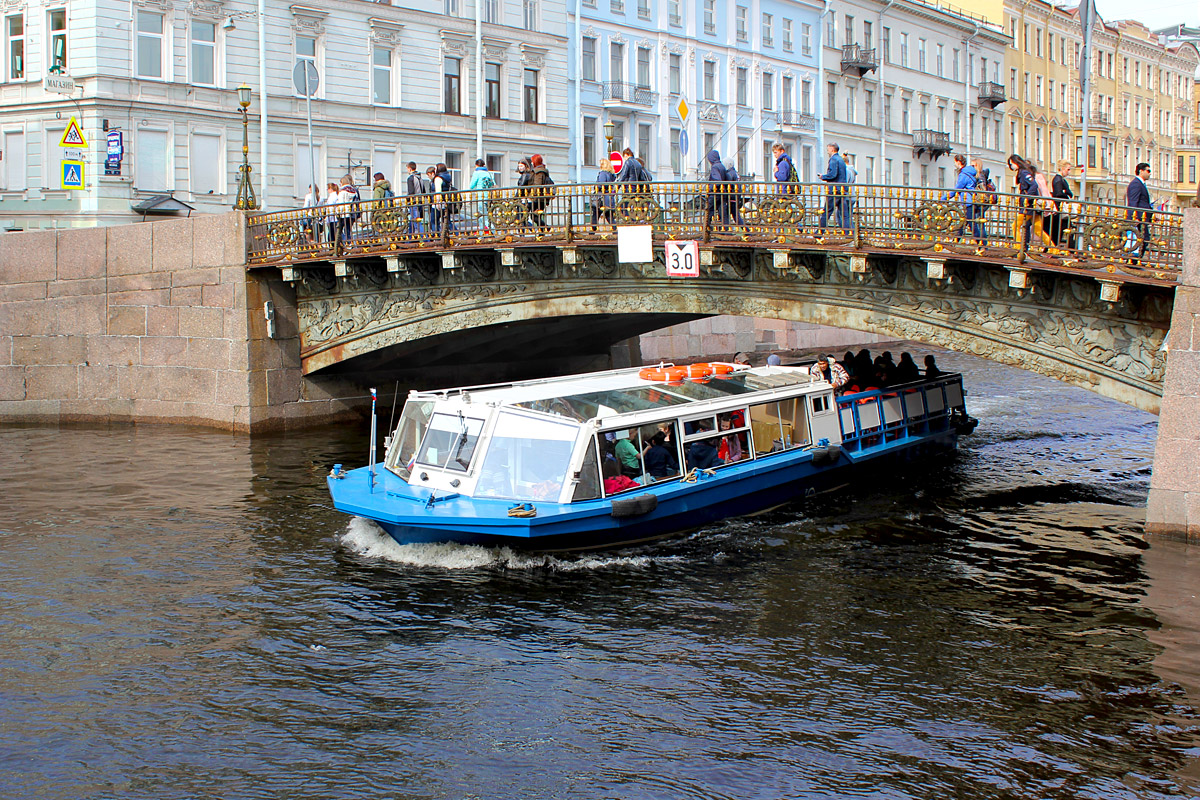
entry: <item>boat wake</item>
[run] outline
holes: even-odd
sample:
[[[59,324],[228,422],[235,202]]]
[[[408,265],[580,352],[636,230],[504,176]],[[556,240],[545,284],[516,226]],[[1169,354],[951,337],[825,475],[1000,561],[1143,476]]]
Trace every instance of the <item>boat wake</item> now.
[[[618,568],[649,568],[669,563],[687,561],[683,556],[660,556],[607,554],[553,555],[523,552],[505,547],[489,547],[451,543],[428,543],[400,545],[373,521],[354,516],[338,541],[342,546],[360,556],[410,567],[455,570],[495,569],[524,570],[543,569],[564,572]]]

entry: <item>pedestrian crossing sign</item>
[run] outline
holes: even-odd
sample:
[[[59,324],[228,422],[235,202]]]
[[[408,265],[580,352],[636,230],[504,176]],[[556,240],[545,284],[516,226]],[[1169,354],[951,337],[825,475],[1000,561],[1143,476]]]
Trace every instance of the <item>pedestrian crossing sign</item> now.
[[[84,162],[78,161],[64,160],[62,163],[62,188],[65,190],[80,189],[84,189]]]
[[[61,147],[69,147],[86,148],[87,144],[76,118],[72,116],[63,134],[60,144]]]

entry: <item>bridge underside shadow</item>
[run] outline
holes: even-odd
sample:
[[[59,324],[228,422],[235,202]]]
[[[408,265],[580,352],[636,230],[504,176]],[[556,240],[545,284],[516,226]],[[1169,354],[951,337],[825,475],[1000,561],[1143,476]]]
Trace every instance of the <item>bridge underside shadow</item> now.
[[[702,318],[703,314],[648,313],[644,314],[586,314],[532,319],[456,330],[390,345],[337,363],[321,371],[321,375],[339,375],[364,385],[373,382],[385,385],[395,382],[424,389],[529,379],[579,372],[603,370],[637,363],[636,343],[625,349],[618,345],[648,332]]]

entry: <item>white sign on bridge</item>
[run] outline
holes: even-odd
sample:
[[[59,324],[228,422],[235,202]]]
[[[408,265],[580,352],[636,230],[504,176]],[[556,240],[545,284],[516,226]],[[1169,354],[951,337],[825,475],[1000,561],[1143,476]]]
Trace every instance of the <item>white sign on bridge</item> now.
[[[665,241],[665,261],[667,277],[699,277],[699,250],[698,241]]]

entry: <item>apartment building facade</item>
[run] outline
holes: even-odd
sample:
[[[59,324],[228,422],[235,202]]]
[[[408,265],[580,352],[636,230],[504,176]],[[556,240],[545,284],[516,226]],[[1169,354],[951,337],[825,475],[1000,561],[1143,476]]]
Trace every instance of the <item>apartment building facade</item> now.
[[[818,161],[819,121],[819,20],[822,3],[791,0],[581,0],[578,17],[569,9],[569,17],[578,34],[573,40],[572,92],[578,101],[572,119],[572,176],[590,182],[610,145],[604,134],[605,123],[612,123],[614,149],[631,148],[643,161],[657,180],[690,180],[707,177],[706,153],[714,148],[748,180],[771,176],[771,145],[781,141],[794,157],[801,176],[811,179]]]
[[[437,0],[436,7],[426,0],[332,0],[310,4],[266,0],[263,20],[249,0],[48,0],[8,0],[2,10],[4,60],[0,83],[0,230],[128,222],[171,204],[200,213],[229,210],[235,201],[243,131],[236,90],[243,82],[253,89],[248,123],[254,191],[263,207],[277,209],[299,206],[314,169],[319,182],[335,181],[348,172],[362,185],[378,170],[402,190],[404,161],[414,160],[422,167],[444,161],[466,179],[474,159],[482,155],[502,181],[521,156],[540,151],[551,166],[567,162],[567,32],[564,0]],[[292,79],[302,61],[314,63],[321,83],[311,102],[312,153],[309,149],[306,99]],[[82,188],[64,188],[65,165],[77,158],[83,164]],[[86,146],[61,146],[70,118],[77,118]],[[262,136],[260,62],[266,85],[267,134]]]

